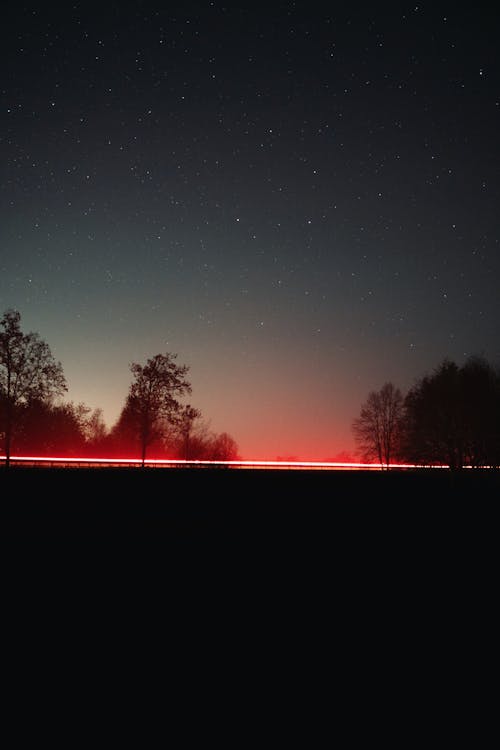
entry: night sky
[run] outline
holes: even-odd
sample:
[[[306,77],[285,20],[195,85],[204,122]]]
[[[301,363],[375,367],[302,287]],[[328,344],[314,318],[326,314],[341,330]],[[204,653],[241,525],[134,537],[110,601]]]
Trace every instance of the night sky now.
[[[130,364],[169,350],[190,367],[191,403],[201,410],[211,430],[232,434],[244,459],[294,457],[321,460],[354,449],[351,425],[368,393],[390,379],[404,391],[448,356],[459,364],[474,353],[500,363],[500,91],[498,11],[482,3],[214,3],[14,3],[2,11],[0,101],[0,315],[10,306],[20,311],[22,330],[39,332],[63,366],[69,389],[66,400],[102,408],[108,427],[117,419],[131,381]]]

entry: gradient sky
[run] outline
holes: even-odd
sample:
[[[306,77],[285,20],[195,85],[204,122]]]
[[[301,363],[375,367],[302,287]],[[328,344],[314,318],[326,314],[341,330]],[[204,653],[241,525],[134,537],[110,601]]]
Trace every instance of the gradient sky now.
[[[129,365],[168,350],[190,367],[191,399],[214,431],[231,433],[245,458],[327,459],[354,448],[351,425],[368,393],[390,379],[404,391],[448,356],[460,364],[473,353],[500,363],[500,91],[498,11],[483,3],[344,3],[282,2],[226,4],[215,2],[18,4],[2,10],[0,104],[0,314],[10,306],[21,311],[23,331],[38,331],[62,365],[70,388],[66,399],[102,408],[108,426],[117,419],[131,381]]]

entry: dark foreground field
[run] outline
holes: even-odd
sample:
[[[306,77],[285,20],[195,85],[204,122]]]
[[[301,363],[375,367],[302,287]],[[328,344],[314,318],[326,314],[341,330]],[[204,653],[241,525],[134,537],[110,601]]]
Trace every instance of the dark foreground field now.
[[[494,601],[489,590],[497,566],[499,474],[468,471],[456,476],[442,470],[389,472],[222,469],[90,469],[14,468],[1,472],[1,540],[5,558],[3,570],[14,577],[24,565],[23,585],[36,578],[45,587],[67,573],[67,592],[93,568],[92,586],[104,589],[106,599],[117,587],[154,588],[150,601],[168,602],[175,587],[196,603],[199,596],[212,598],[216,587],[224,581],[224,605],[232,607],[236,599],[248,601],[248,586],[273,606],[287,590],[292,600],[303,598],[328,611],[346,595],[351,607],[370,606],[369,618],[376,618],[385,592],[390,591],[390,606],[399,612],[404,600],[406,610],[424,595],[438,607],[453,593],[461,602],[465,591],[476,603],[467,612],[475,611],[478,596],[483,602]]]
[[[296,730],[296,712],[303,722],[304,741],[309,743],[320,720],[326,721],[328,733],[347,711],[349,736],[362,730],[403,741],[436,737],[435,722],[441,722],[438,737],[448,740],[451,726],[460,727],[460,735],[476,744],[493,696],[485,686],[482,669],[489,664],[497,638],[496,620],[499,476],[485,473],[410,472],[390,473],[242,470],[16,469],[1,473],[2,604],[10,634],[3,639],[15,662],[14,674],[25,684],[42,655],[37,697],[45,692],[56,654],[66,667],[59,684],[64,689],[88,671],[90,689],[110,691],[104,670],[130,689],[130,664],[146,665],[183,696],[184,684],[201,688],[203,704],[222,680],[231,699],[225,693],[214,714],[223,724],[246,689],[247,712],[239,728],[246,733],[256,711]],[[19,656],[29,653],[29,669],[19,669]],[[156,685],[140,678],[132,692]],[[287,705],[285,713],[276,713],[280,699]],[[313,705],[312,715],[302,714],[310,699]]]
[[[498,473],[467,471],[454,475],[444,470],[374,472],[352,471],[217,469],[14,468],[0,471],[1,503],[1,533],[4,541],[45,540],[74,541],[144,539],[169,543],[252,544],[272,542],[277,545],[291,543],[313,546],[329,540],[341,545],[351,538],[385,536],[397,528],[399,534],[428,534],[439,529],[447,534],[472,527],[481,520],[486,522],[498,500],[500,481]]]

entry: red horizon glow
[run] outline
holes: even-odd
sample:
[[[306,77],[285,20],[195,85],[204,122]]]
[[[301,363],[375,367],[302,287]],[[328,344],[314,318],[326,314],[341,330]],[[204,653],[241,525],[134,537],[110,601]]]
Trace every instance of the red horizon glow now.
[[[387,466],[379,463],[306,461],[251,460],[195,460],[173,459],[146,459],[143,465],[154,467],[198,467],[223,466],[237,468],[284,468],[299,469],[303,468],[349,470],[355,469],[378,470],[385,470],[386,468],[415,469],[424,467],[415,464],[391,463]],[[85,464],[92,466],[102,465],[133,466],[142,465],[141,459],[125,458],[108,458],[45,456],[16,456],[10,456],[10,462],[46,464],[64,464],[68,465]],[[435,465],[427,468],[450,468],[445,465]],[[0,461],[6,461],[5,455],[0,455]]]

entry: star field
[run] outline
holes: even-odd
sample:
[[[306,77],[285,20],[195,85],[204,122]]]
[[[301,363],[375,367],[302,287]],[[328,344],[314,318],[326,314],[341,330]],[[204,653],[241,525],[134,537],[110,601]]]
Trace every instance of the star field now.
[[[500,269],[499,184],[500,82],[497,49],[498,13],[485,4],[456,7],[453,3],[351,4],[286,2],[225,4],[215,2],[74,4],[62,6],[25,5],[7,10],[2,28],[3,77],[0,86],[0,307],[20,310],[24,329],[38,331],[64,366],[71,400],[102,408],[109,426],[118,418],[130,380],[129,364],[168,349],[191,368],[192,400],[217,430],[232,434],[245,458],[272,458],[283,455],[322,459],[352,448],[351,422],[367,392],[390,380],[404,389],[447,356],[458,362],[475,353],[500,363]]]

